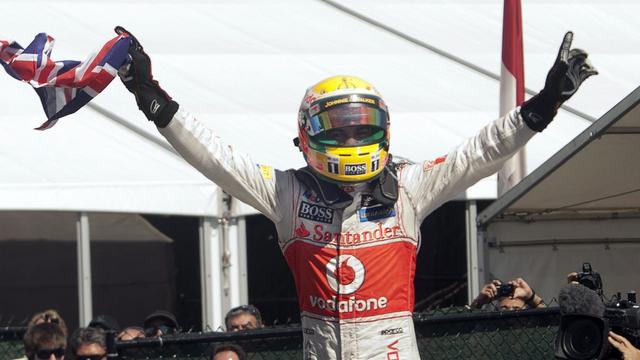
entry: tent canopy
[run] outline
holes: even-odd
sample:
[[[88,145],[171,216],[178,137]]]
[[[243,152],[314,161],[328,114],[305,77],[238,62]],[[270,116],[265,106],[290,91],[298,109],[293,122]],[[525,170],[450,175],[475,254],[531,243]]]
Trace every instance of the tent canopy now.
[[[590,262],[594,270],[602,274],[605,293],[608,297],[617,292],[638,291],[637,255],[640,250],[640,161],[640,88],[638,88],[517,185],[478,215],[478,223],[486,243],[485,272],[488,278],[508,279],[517,276],[523,276],[547,299],[557,296],[567,273],[581,271],[581,263]]]
[[[29,26],[19,17],[5,18],[2,37],[14,39],[25,45],[41,30],[57,38],[53,59],[80,59],[111,37],[114,25],[123,25],[139,38],[152,58],[155,76],[174,98],[238,150],[251,154],[256,162],[284,169],[302,166],[305,162],[290,140],[296,136],[296,112],[305,88],[330,75],[345,73],[358,75],[374,83],[390,107],[393,137],[390,148],[393,154],[420,162],[445,154],[498,114],[498,81],[370,22],[357,18],[327,1],[308,0],[256,1],[148,1],[107,3],[99,1],[44,2],[32,0],[8,0],[0,6],[7,13],[30,14]],[[4,169],[0,184],[0,210],[72,210],[217,216],[218,189],[174,155],[150,140],[163,140],[137,109],[133,98],[120,84],[114,83],[88,107],[60,121],[55,128],[42,132],[31,130],[45,119],[33,91],[8,76],[1,76],[0,91],[3,95],[0,127],[7,136],[0,146],[0,168]],[[640,5],[626,1],[591,1],[561,4],[528,0],[523,7],[526,76],[529,88],[540,89],[567,26],[576,32],[575,45],[589,50],[601,76],[589,81],[569,104],[596,118],[640,81],[640,74],[628,72],[625,65],[639,62],[637,55],[620,49],[639,48],[640,29],[632,15]],[[502,1],[455,2],[365,1],[347,0],[340,4],[495,74],[499,74]],[[591,123],[583,118],[562,110],[553,124],[528,145],[528,169],[535,168]],[[495,177],[490,177],[460,195],[464,198],[495,198]],[[255,213],[253,209],[241,205],[237,214]],[[98,109],[108,109],[113,116],[103,116]],[[89,21],[85,15],[100,12]]]
[[[568,219],[626,217],[640,217],[640,116],[640,86],[607,113],[521,182],[479,215],[478,223],[482,226],[492,221],[518,221],[523,222]]]

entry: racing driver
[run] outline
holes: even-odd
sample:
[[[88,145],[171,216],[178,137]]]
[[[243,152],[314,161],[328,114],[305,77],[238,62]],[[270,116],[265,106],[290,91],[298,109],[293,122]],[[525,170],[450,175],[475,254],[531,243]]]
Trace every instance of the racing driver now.
[[[583,50],[570,49],[573,34],[569,31],[564,38],[556,60],[547,77],[544,88],[521,106],[487,125],[476,135],[445,156],[421,163],[393,162],[389,150],[389,115],[386,104],[373,86],[360,78],[345,75],[328,77],[307,89],[298,112],[298,136],[294,141],[306,160],[307,167],[282,171],[254,163],[250,158],[234,151],[163,91],[152,77],[150,59],[136,39],[131,35],[130,64],[120,70],[120,76],[127,89],[135,95],[138,106],[184,159],[228,193],[257,209],[276,224],[278,243],[294,277],[301,313],[304,341],[304,359],[419,359],[412,318],[416,255],[420,240],[420,225],[424,218],[442,204],[482,178],[494,173],[537,132],[542,131],[552,120],[560,105],[575,93],[584,79],[596,73]],[[127,32],[122,27],[116,27],[116,33]]]

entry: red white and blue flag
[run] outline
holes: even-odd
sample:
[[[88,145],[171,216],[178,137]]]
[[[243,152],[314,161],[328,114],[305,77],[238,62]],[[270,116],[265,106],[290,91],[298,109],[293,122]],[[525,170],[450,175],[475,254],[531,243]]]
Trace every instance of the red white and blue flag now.
[[[521,0],[504,0],[502,51],[502,59],[500,89],[500,116],[504,116],[508,112],[524,102],[524,76],[523,43]],[[502,195],[526,176],[526,156],[524,148],[506,162],[502,169],[498,173],[498,196]]]
[[[71,60],[53,61],[51,55],[54,43],[54,38],[44,33],[40,33],[35,38],[24,50],[18,43],[0,40],[0,63],[9,75],[19,80],[27,82],[34,88],[39,97],[48,120],[36,129],[43,130],[52,127],[59,118],[74,113],[86,104],[107,87],[117,74],[117,70],[129,60],[128,49],[131,42],[127,34],[121,34],[110,40],[96,53],[91,54],[84,62]]]

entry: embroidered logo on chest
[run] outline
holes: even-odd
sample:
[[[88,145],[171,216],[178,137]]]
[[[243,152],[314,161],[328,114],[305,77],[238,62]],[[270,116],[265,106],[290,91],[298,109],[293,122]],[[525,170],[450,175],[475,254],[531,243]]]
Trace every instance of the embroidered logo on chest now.
[[[358,217],[360,222],[364,222],[377,220],[391,217],[396,216],[395,208],[389,207],[384,206],[377,201],[372,195],[368,194],[363,194],[361,199],[361,206],[358,210]]]
[[[327,207],[322,206],[302,201],[299,206],[298,217],[318,222],[329,224],[333,223],[334,209]]]
[[[303,193],[303,197],[310,201],[314,203],[319,203],[320,201],[320,199],[318,195],[314,192],[310,190],[305,190]]]

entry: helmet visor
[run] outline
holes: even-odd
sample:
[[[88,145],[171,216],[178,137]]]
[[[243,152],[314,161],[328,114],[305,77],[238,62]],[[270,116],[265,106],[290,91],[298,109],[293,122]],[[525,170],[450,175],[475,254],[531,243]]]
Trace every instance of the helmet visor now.
[[[358,103],[346,104],[318,113],[310,118],[310,123],[307,129],[312,139],[323,145],[336,146],[349,146],[347,145],[359,146],[366,145],[378,142],[384,139],[387,127],[387,113],[381,109]]]
[[[373,144],[381,142],[385,137],[385,130],[377,126],[363,125],[358,125],[356,126],[350,126],[330,129],[312,137],[312,143],[315,143],[326,146],[336,146],[340,147],[355,146],[361,146]]]
[[[367,95],[352,94],[352,95],[341,96],[324,99],[314,104],[309,108],[306,116],[309,122],[306,127],[306,130],[310,136],[314,136],[331,129],[359,125],[367,125],[379,127],[386,131],[388,124],[388,118],[386,105],[380,98]]]

